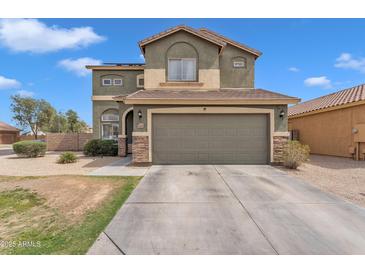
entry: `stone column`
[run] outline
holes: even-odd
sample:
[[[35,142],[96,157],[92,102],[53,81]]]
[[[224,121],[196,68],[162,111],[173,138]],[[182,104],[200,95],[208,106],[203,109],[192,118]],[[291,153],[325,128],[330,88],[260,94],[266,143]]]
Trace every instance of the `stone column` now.
[[[139,135],[137,136],[133,136],[132,154],[133,156],[133,163],[148,163],[149,161],[149,137],[147,136],[143,136]]]
[[[283,162],[283,153],[284,145],[288,142],[289,138],[289,133],[284,132],[279,134],[274,132],[273,141],[273,164],[282,164]]]
[[[127,154],[127,142],[126,144],[127,140],[126,135],[118,135],[118,156],[123,157],[125,157]]]

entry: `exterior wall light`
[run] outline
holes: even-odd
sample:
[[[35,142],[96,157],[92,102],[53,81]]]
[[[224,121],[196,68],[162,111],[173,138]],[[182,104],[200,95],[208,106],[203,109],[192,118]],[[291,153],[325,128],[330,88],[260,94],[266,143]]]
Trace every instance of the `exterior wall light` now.
[[[140,109],[138,112],[138,116],[141,120],[142,116],[142,113]]]
[[[285,112],[284,110],[281,110],[279,114],[279,116],[282,120],[284,118]]]
[[[358,133],[358,129],[356,128],[352,128],[352,133],[354,134]]]

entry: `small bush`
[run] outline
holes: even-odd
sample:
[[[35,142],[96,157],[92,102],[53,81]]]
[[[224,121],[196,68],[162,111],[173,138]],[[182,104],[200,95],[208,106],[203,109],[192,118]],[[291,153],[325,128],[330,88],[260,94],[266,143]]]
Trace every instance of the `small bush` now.
[[[71,152],[65,152],[61,154],[57,161],[59,164],[63,164],[74,163],[77,161],[77,155],[76,157],[75,153]]]
[[[297,169],[298,166],[304,162],[308,160],[309,156],[310,149],[308,145],[304,145],[297,141],[288,141],[288,143],[284,146],[283,157],[284,166],[291,169]]]
[[[46,155],[45,154],[47,148],[46,143],[38,141],[21,141],[13,144],[13,149],[16,154],[21,157],[26,157],[33,158]]]
[[[87,142],[84,147],[84,154],[87,156],[116,156],[118,153],[118,145],[116,141],[114,140],[106,140],[94,139]]]

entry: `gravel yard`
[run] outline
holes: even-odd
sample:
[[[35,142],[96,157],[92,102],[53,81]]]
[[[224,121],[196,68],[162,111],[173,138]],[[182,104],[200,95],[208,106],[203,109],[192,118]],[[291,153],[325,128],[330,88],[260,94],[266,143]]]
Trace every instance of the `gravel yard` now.
[[[359,205],[365,207],[365,161],[357,161],[347,158],[335,157],[329,156],[311,155],[310,161],[300,166],[298,170],[291,170],[280,168],[289,174],[306,180],[306,181],[323,190],[344,198],[349,201]]]
[[[0,175],[13,176],[36,176],[59,175],[69,175],[74,174],[81,175],[85,175],[94,170],[120,159],[119,157],[85,157],[82,152],[76,152],[79,158],[76,163],[68,164],[59,164],[56,162],[59,156],[63,152],[48,152],[44,157],[32,158],[20,158],[14,154],[10,146],[0,146]]]

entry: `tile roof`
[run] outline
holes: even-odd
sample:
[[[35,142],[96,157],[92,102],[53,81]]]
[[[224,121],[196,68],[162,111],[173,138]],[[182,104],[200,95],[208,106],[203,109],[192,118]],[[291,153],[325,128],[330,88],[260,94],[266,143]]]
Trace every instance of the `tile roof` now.
[[[205,90],[173,90],[169,89],[167,90],[161,89],[163,90],[141,90],[131,94],[127,96],[120,96],[114,97],[115,100],[134,99],[170,99],[193,100],[261,100],[299,100],[298,98],[284,95],[282,94],[262,89],[231,89]]]
[[[10,125],[0,121],[0,131],[20,131],[20,130]]]
[[[249,52],[257,56],[258,57],[262,55],[262,52],[259,51],[246,45],[236,41],[230,39],[222,35],[210,30],[205,28],[200,28],[199,31],[204,33],[212,37],[212,36],[222,41]]]
[[[140,41],[139,44],[143,52],[143,47],[147,44],[154,41],[173,33],[178,32],[176,31],[184,30],[205,39],[217,44],[223,48],[227,43],[239,48],[240,48],[253,54],[258,58],[262,53],[259,51],[241,43],[232,40],[222,35],[207,29],[206,28],[196,29],[183,25],[178,26],[174,27],[149,37]]]
[[[307,113],[318,110],[328,109],[332,107],[343,105],[351,103],[365,100],[365,84],[364,84],[346,89],[327,95],[298,104],[289,108],[288,113],[289,116],[292,116]]]
[[[208,35],[200,31],[190,27],[183,25],[179,25],[156,34],[144,39],[139,42],[139,46],[142,48],[147,44],[154,41],[171,34],[181,30],[185,30],[186,31],[202,38],[210,41],[222,47],[223,47],[227,44],[221,40],[214,37]]]

